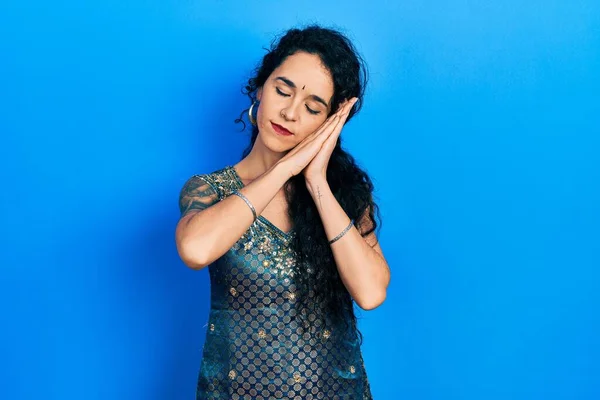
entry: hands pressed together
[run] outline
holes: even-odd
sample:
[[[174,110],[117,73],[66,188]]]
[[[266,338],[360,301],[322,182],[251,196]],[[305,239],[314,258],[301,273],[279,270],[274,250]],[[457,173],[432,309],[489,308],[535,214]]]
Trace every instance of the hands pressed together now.
[[[358,99],[355,97],[344,102],[335,113],[328,117],[322,125],[314,132],[309,135],[285,155],[279,162],[289,168],[290,177],[298,174],[302,172],[308,185],[312,180],[325,179],[328,163],[343,126],[352,107]]]

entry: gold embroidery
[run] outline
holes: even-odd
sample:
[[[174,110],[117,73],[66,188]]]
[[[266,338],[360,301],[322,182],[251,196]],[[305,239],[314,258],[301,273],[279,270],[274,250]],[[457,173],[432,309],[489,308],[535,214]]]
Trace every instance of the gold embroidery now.
[[[258,249],[261,253],[270,253],[272,249],[271,241],[270,241],[269,237],[265,236],[263,239],[263,241],[259,244]]]
[[[295,300],[296,296],[296,294],[292,292],[284,294],[285,297],[291,300]]]

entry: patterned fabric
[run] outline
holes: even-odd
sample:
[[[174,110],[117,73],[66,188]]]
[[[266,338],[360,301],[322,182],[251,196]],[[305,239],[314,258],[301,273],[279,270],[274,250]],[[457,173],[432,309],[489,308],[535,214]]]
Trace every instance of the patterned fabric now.
[[[208,267],[211,287],[211,305],[195,399],[372,399],[361,352],[358,341],[342,328],[323,326],[312,314],[307,316],[312,325],[307,329],[294,319],[296,299],[294,277],[298,272],[295,255],[290,243],[295,231],[284,232],[261,215],[229,250]],[[245,186],[232,165],[209,174],[195,175],[185,183],[180,196],[181,217],[192,209],[203,209],[231,195],[232,191]]]

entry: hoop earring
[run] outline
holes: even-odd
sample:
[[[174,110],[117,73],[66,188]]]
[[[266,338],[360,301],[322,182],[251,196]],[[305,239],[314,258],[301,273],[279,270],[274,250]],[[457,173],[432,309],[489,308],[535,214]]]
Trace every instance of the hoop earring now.
[[[253,102],[250,108],[249,107],[248,116],[249,120],[252,125],[256,125],[256,120],[253,116],[253,108],[256,103],[256,102],[257,101]]]

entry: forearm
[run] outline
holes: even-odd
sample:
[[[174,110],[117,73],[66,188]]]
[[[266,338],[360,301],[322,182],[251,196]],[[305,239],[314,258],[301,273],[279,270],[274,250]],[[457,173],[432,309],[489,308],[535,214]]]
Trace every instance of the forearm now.
[[[200,212],[196,212],[187,218],[182,219],[178,225],[176,232],[177,240],[182,258],[187,260],[186,264],[191,265],[195,268],[201,268],[213,262],[230,249],[233,245],[251,225],[253,221],[252,211],[240,197],[232,195]],[[262,175],[238,191],[245,196],[255,208],[256,214],[259,216],[289,178],[289,174],[282,165],[276,164]]]
[[[387,283],[389,279],[389,271],[386,260],[366,242],[356,227],[352,226],[341,238],[331,244],[333,255],[342,281],[351,295],[360,307],[364,309],[373,309],[383,302],[386,294]],[[314,200],[320,215],[328,240],[332,239],[344,230],[351,221],[331,191],[328,182],[324,179],[318,182],[312,182],[306,185]]]

